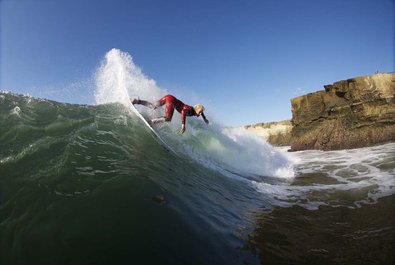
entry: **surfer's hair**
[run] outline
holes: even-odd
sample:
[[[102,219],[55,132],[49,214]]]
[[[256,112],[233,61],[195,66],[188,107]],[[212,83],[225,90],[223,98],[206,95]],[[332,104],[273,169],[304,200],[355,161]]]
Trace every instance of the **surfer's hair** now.
[[[193,107],[196,113],[201,112],[199,111],[204,111],[205,109],[203,105],[199,104],[198,104]]]

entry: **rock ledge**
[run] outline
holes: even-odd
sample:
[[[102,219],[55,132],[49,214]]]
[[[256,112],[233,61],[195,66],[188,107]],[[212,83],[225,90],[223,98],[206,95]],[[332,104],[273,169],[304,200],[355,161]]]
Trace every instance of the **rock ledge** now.
[[[293,126],[292,130],[291,149],[293,151],[310,149],[331,150],[357,148],[363,147],[395,141],[395,74],[389,73],[381,73],[373,75],[353,78],[337,82],[331,85],[324,86],[325,90],[312,93],[291,99],[293,117],[291,121]]]

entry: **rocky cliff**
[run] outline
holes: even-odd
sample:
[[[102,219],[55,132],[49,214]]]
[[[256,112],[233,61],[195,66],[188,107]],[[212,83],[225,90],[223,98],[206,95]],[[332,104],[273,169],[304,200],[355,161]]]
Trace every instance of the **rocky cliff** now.
[[[337,82],[331,85],[324,86],[324,90],[291,99],[292,107],[292,138],[291,151],[310,149],[331,150],[363,147],[387,142],[395,141],[395,74],[385,73],[375,74],[375,75],[359,77]]]
[[[246,129],[263,138],[273,145],[278,146],[287,146],[291,145],[291,134],[292,126],[291,121],[287,120],[287,121],[276,122],[264,123],[258,123],[253,125],[249,125],[245,126]]]

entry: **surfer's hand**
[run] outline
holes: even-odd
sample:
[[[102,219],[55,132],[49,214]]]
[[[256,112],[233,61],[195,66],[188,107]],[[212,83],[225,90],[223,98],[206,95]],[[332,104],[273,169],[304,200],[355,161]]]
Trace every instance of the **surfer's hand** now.
[[[209,120],[208,119],[204,119],[205,123],[208,124],[209,124]]]
[[[180,132],[182,135],[185,131],[185,125],[182,125]]]

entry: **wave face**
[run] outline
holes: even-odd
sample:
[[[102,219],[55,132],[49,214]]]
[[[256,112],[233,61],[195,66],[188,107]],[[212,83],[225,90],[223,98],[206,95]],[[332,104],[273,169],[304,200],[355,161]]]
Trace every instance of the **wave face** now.
[[[0,157],[0,221],[0,236],[2,264],[13,264],[20,259],[19,264],[24,264],[31,260],[42,260],[42,264],[71,264],[81,262],[81,256],[86,257],[87,264],[122,264],[127,261],[148,264],[201,264],[205,263],[230,264],[237,260],[253,260],[250,254],[234,250],[242,246],[243,239],[234,232],[248,225],[248,219],[243,218],[244,211],[253,205],[254,194],[259,195],[253,187],[246,185],[239,186],[240,181],[225,175],[213,168],[203,166],[187,155],[174,155],[158,142],[143,122],[126,107],[118,103],[90,106],[65,104],[2,92],[1,96]]]

